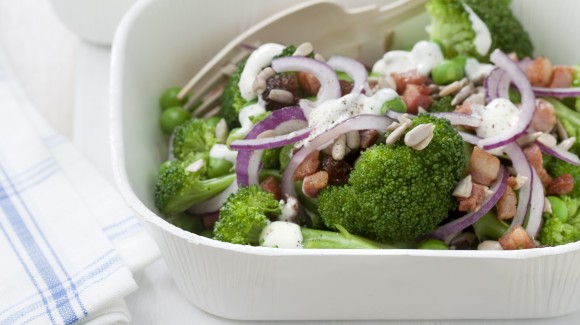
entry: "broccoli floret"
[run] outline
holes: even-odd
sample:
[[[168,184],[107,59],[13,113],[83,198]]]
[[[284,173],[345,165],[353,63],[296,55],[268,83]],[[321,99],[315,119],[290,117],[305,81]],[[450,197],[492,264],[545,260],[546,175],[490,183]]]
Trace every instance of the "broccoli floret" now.
[[[243,187],[229,197],[220,210],[219,218],[214,227],[214,239],[226,242],[245,245],[259,245],[262,232],[267,225],[281,214],[282,206],[280,202],[276,200],[272,194],[263,191],[255,184],[248,187]],[[382,248],[395,248],[391,245],[379,243],[351,234],[339,225],[337,225],[338,232],[327,231],[315,229],[301,228],[303,248],[377,249]]]
[[[218,194],[231,184],[235,179],[235,174],[229,174],[224,176],[213,178],[206,178],[207,158],[205,154],[189,155],[185,160],[173,160],[165,162],[161,167],[155,191],[155,203],[160,212],[167,216],[173,216],[186,210],[190,207],[198,203],[206,200]],[[185,170],[191,163],[204,163],[199,169],[193,172]]]
[[[245,60],[237,65],[238,66],[225,85],[223,92],[220,98],[220,109],[218,116],[224,118],[230,130],[234,128],[240,127],[238,116],[242,108],[250,104],[242,96],[238,86],[245,64]]]
[[[211,148],[217,141],[215,133],[215,124],[211,121],[193,118],[183,124],[177,127],[174,132],[172,143],[174,156],[178,159],[182,160],[192,153],[209,152]]]
[[[507,53],[515,52],[521,58],[532,55],[533,47],[528,34],[509,8],[510,0],[430,0],[426,5],[427,10],[432,19],[431,25],[428,30],[431,39],[440,43],[446,57],[453,57],[457,55],[465,55],[477,58],[486,62],[488,56],[494,49],[498,48]],[[475,34],[468,13],[463,4],[469,6],[486,25],[490,32],[492,40],[491,49],[486,55],[481,55],[477,50],[474,44]]]
[[[393,147],[382,144],[371,147],[362,153],[349,177],[348,184],[343,186],[330,186],[322,190],[319,196],[319,212],[326,226],[335,230],[337,225],[341,225],[351,233],[384,242],[403,241],[415,239],[432,230],[448,216],[448,211],[456,205],[451,193],[467,167],[467,160],[464,150],[463,140],[447,120],[425,114],[421,114],[413,120],[413,127],[422,124],[431,123],[435,124],[434,135],[429,145],[424,149],[419,151],[406,146],[401,139]]]
[[[265,226],[270,222],[270,218],[274,218],[281,213],[281,206],[280,202],[276,200],[272,194],[261,190],[256,184],[251,186],[240,188],[237,192],[230,195],[219,212],[219,218],[214,227],[214,239],[221,241],[245,245],[258,245],[260,233]]]
[[[542,245],[555,246],[575,242],[580,240],[580,199],[575,197],[564,196],[559,198],[555,197],[548,197],[552,207],[552,213],[544,213],[543,218],[544,223],[537,238]]]
[[[451,104],[453,97],[451,96],[445,96],[440,98],[433,101],[429,107],[428,111],[433,112],[451,112],[455,109],[454,108]]]

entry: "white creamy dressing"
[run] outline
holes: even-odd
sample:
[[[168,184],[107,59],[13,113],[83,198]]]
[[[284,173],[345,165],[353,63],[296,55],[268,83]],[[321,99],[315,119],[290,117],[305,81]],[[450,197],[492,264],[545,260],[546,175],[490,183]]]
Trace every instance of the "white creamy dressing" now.
[[[289,248],[302,248],[303,237],[302,235],[300,226],[294,223],[283,221],[274,221],[267,225],[262,231],[260,235],[260,245],[266,247]]]
[[[466,60],[465,67],[465,72],[468,79],[473,82],[477,82],[488,76],[495,67],[495,66],[491,64],[479,63],[478,59],[470,58]]]
[[[490,32],[486,25],[476,13],[468,5],[464,4],[464,8],[467,12],[472,25],[472,30],[475,32],[474,45],[477,51],[481,55],[486,55],[489,51],[491,47],[492,40]]]
[[[253,89],[253,85],[256,78],[262,69],[271,64],[272,59],[283,52],[285,46],[274,43],[266,43],[257,48],[249,57],[247,60],[239,81],[238,86],[242,96],[245,100],[249,101],[256,98],[257,96]]]
[[[214,144],[210,150],[209,155],[211,158],[218,159],[223,159],[228,161],[235,165],[237,157],[237,151],[230,150],[225,144]]]
[[[390,51],[384,54],[383,58],[375,63],[373,67],[372,72],[380,74],[384,76],[389,76],[393,73],[399,73],[417,69],[419,73],[428,76],[432,69],[444,59],[443,55],[439,47],[436,43],[427,41],[421,41],[416,43],[411,51]]]
[[[370,97],[363,94],[348,94],[340,98],[324,102],[310,113],[308,124],[313,130],[308,139],[309,140],[315,137],[335,125],[347,119],[357,115],[366,114],[379,115],[382,107],[385,103],[393,99],[398,98],[398,94],[394,90],[385,88],[386,89],[380,89]]]
[[[496,98],[485,106],[475,106],[475,113],[480,115],[482,119],[481,125],[476,130],[476,135],[482,138],[487,138],[495,136],[513,127],[517,122],[519,117],[520,111],[512,102],[504,98]]]

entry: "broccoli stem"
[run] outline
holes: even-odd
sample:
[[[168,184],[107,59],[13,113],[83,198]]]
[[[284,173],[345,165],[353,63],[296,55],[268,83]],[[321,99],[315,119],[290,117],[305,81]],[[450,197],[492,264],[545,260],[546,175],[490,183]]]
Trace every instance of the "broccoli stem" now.
[[[487,240],[496,240],[502,236],[508,231],[509,225],[502,221],[498,219],[494,212],[490,211],[473,224],[474,231],[477,237],[480,241]]]
[[[568,107],[558,100],[553,98],[543,98],[552,104],[556,112],[557,117],[560,119],[565,119],[569,121],[576,126],[580,126],[580,113]]]
[[[396,247],[386,244],[379,243],[368,239],[350,234],[343,229],[339,232],[335,232],[315,229],[307,228],[302,228],[303,244],[303,248],[312,249],[395,249]]]

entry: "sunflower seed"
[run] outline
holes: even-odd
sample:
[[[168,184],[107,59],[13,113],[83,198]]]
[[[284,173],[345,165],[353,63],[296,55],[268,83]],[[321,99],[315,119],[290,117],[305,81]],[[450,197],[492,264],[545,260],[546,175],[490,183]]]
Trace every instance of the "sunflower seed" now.
[[[305,42],[298,46],[293,54],[293,56],[306,56],[313,52],[313,48],[314,49],[312,44],[308,42]]]
[[[404,139],[405,145],[410,147],[414,147],[418,145],[428,138],[432,137],[434,129],[435,129],[435,125],[431,123],[426,124],[421,124],[414,128],[406,134]]]

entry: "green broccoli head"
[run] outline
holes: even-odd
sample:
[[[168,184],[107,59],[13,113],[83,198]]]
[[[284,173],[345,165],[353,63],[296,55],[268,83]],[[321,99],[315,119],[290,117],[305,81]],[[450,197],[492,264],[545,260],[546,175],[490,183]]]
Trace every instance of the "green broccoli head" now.
[[[172,145],[173,154],[177,159],[182,160],[192,153],[205,152],[209,152],[211,148],[217,141],[215,130],[215,122],[201,119],[192,118],[176,128],[174,132]]]
[[[242,96],[238,85],[246,62],[244,61],[239,63],[236,69],[227,82],[224,87],[223,92],[220,98],[220,110],[217,115],[224,118],[230,130],[240,126],[238,116],[242,108],[250,104]]]
[[[413,119],[413,127],[420,124],[431,123],[435,124],[434,136],[427,148],[418,151],[404,145],[403,140],[399,140],[395,145],[389,146],[382,144],[371,147],[362,153],[349,177],[348,184],[343,186],[329,186],[319,194],[319,212],[327,227],[336,229],[336,225],[341,225],[350,232],[379,241],[402,241],[415,239],[432,230],[448,216],[448,211],[454,207],[455,203],[451,194],[467,166],[467,159],[464,152],[463,140],[447,120],[422,114]]]
[[[552,213],[545,213],[543,217],[543,225],[538,236],[538,240],[542,245],[555,246],[575,242],[580,240],[580,216],[579,212],[580,204],[580,198],[568,196],[564,196],[559,198],[555,197],[548,197],[552,207]]]
[[[246,245],[258,245],[261,231],[270,221],[270,219],[279,215],[282,207],[280,202],[276,200],[272,194],[261,190],[259,186],[255,185],[240,188],[237,192],[230,195],[219,212],[219,218],[214,227],[214,239],[225,242]]]
[[[426,5],[427,10],[432,19],[429,29],[430,38],[440,43],[446,57],[452,57],[458,55],[465,55],[477,58],[481,60],[487,60],[488,55],[482,55],[476,50],[474,43],[475,35],[468,13],[464,7],[464,3],[470,7],[488,27],[492,38],[491,49],[487,54],[498,48],[507,53],[515,52],[519,57],[532,56],[533,46],[528,34],[510,10],[510,0],[430,0]]]
[[[451,105],[453,98],[452,96],[445,96],[438,99],[434,100],[433,101],[429,107],[428,111],[433,112],[452,112],[454,109],[453,105]]]
[[[207,154],[192,154],[181,161],[177,160],[167,161],[161,166],[158,179],[155,190],[155,203],[160,212],[166,216],[173,216],[186,210],[190,207],[196,204],[206,200],[218,194],[231,184],[235,179],[235,174],[230,174],[214,178],[206,178],[207,162]],[[191,171],[186,170],[191,164],[198,164],[199,169],[194,168],[190,168]]]

